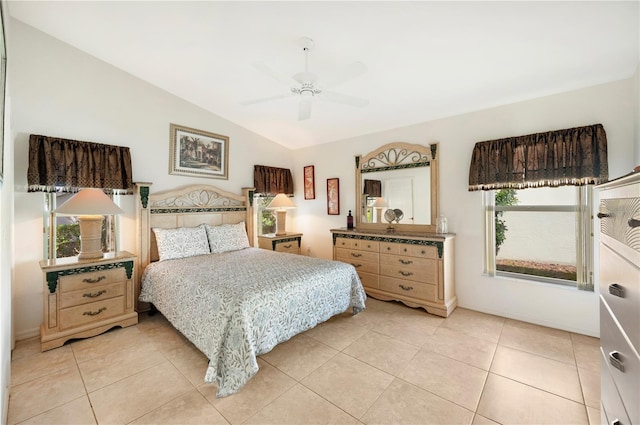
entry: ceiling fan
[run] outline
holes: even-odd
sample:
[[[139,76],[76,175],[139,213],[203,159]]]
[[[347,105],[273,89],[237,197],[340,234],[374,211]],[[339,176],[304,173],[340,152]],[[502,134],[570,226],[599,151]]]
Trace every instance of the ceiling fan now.
[[[357,107],[363,107],[369,104],[368,100],[326,90],[337,85],[357,77],[366,72],[366,66],[360,62],[356,62],[346,67],[333,80],[329,80],[324,84],[318,84],[319,79],[317,75],[309,71],[309,54],[314,45],[313,40],[307,37],[302,37],[299,41],[299,45],[303,50],[305,57],[304,71],[296,73],[291,78],[285,77],[274,71],[262,62],[254,64],[255,68],[266,75],[290,87],[289,93],[241,102],[242,105],[249,105],[295,96],[299,96],[298,120],[305,120],[310,118],[312,101],[316,99]]]

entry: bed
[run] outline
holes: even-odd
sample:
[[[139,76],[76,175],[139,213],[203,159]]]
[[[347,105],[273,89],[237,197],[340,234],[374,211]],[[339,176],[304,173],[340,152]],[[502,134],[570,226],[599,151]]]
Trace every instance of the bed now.
[[[365,294],[354,267],[344,263],[260,249],[249,246],[252,239],[253,210],[251,205],[252,189],[243,189],[243,196],[228,193],[211,186],[199,185],[153,194],[148,193],[150,184],[139,183],[138,190],[139,261],[137,270],[140,310],[146,309],[150,303],[162,313],[170,323],[208,357],[209,364],[204,375],[205,382],[216,384],[218,398],[237,393],[258,371],[257,356],[268,352],[278,344],[351,308],[355,315],[364,308]],[[167,239],[171,248],[186,239],[186,249],[167,250]],[[212,253],[204,252],[202,232]]]

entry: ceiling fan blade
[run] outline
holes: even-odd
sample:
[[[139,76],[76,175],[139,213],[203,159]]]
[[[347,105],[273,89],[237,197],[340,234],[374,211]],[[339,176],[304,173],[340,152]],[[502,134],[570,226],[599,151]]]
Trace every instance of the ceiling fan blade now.
[[[346,105],[358,107],[363,107],[368,105],[369,101],[365,99],[360,98],[343,94],[332,92],[323,91],[318,97],[318,98],[329,101]]]
[[[275,71],[268,66],[263,62],[257,62],[252,65],[257,69],[257,70],[266,75],[279,82],[288,86],[292,84],[292,79],[289,77],[279,73]]]
[[[269,101],[276,100],[293,96],[292,92],[287,94],[277,95],[273,96],[245,101],[240,102],[241,105],[246,106],[250,105]]]
[[[327,78],[326,83],[322,85],[325,89],[330,88],[343,83],[347,81],[355,78],[365,73],[367,70],[366,66],[360,62],[356,62],[347,66],[339,72],[332,78]]]
[[[298,119],[300,121],[305,120],[310,118],[311,114],[311,104],[312,102],[310,97],[301,97],[299,104]]]

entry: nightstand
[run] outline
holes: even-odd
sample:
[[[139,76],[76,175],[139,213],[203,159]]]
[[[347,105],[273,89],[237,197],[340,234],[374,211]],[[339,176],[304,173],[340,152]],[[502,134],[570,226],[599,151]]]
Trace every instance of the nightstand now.
[[[285,252],[295,254],[300,254],[300,250],[302,234],[300,233],[287,233],[283,235],[267,234],[258,236],[259,248],[281,252]]]
[[[40,261],[40,266],[43,272],[44,292],[44,320],[40,329],[42,351],[62,346],[69,339],[95,336],[115,326],[124,327],[137,324],[138,316],[134,309],[134,284],[133,275],[136,256],[128,252],[106,253],[104,258],[80,260],[76,257]]]

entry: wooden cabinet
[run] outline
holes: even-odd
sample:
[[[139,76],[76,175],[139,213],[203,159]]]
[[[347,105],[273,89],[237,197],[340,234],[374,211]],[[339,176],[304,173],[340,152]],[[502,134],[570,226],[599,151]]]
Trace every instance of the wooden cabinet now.
[[[599,198],[598,216],[600,223],[599,266],[601,367],[601,397],[603,421],[623,425],[640,423],[640,343],[640,172],[598,186]]]
[[[258,236],[259,248],[281,252],[285,252],[295,254],[300,254],[300,251],[302,234],[298,233],[287,233],[284,235],[267,234]]]
[[[44,292],[44,320],[41,326],[41,351],[62,346],[68,339],[95,336],[115,326],[125,327],[138,323],[138,316],[134,309],[134,287],[133,272],[136,259],[133,254],[124,251],[108,255],[103,259],[80,260],[75,257],[39,262],[43,272]]]
[[[446,317],[456,308],[457,300],[455,295],[453,262],[454,234],[412,234],[405,232],[397,235],[353,230],[333,229],[334,258],[353,265],[356,269],[367,294],[378,299],[400,301],[410,306],[423,308],[430,313]]]

